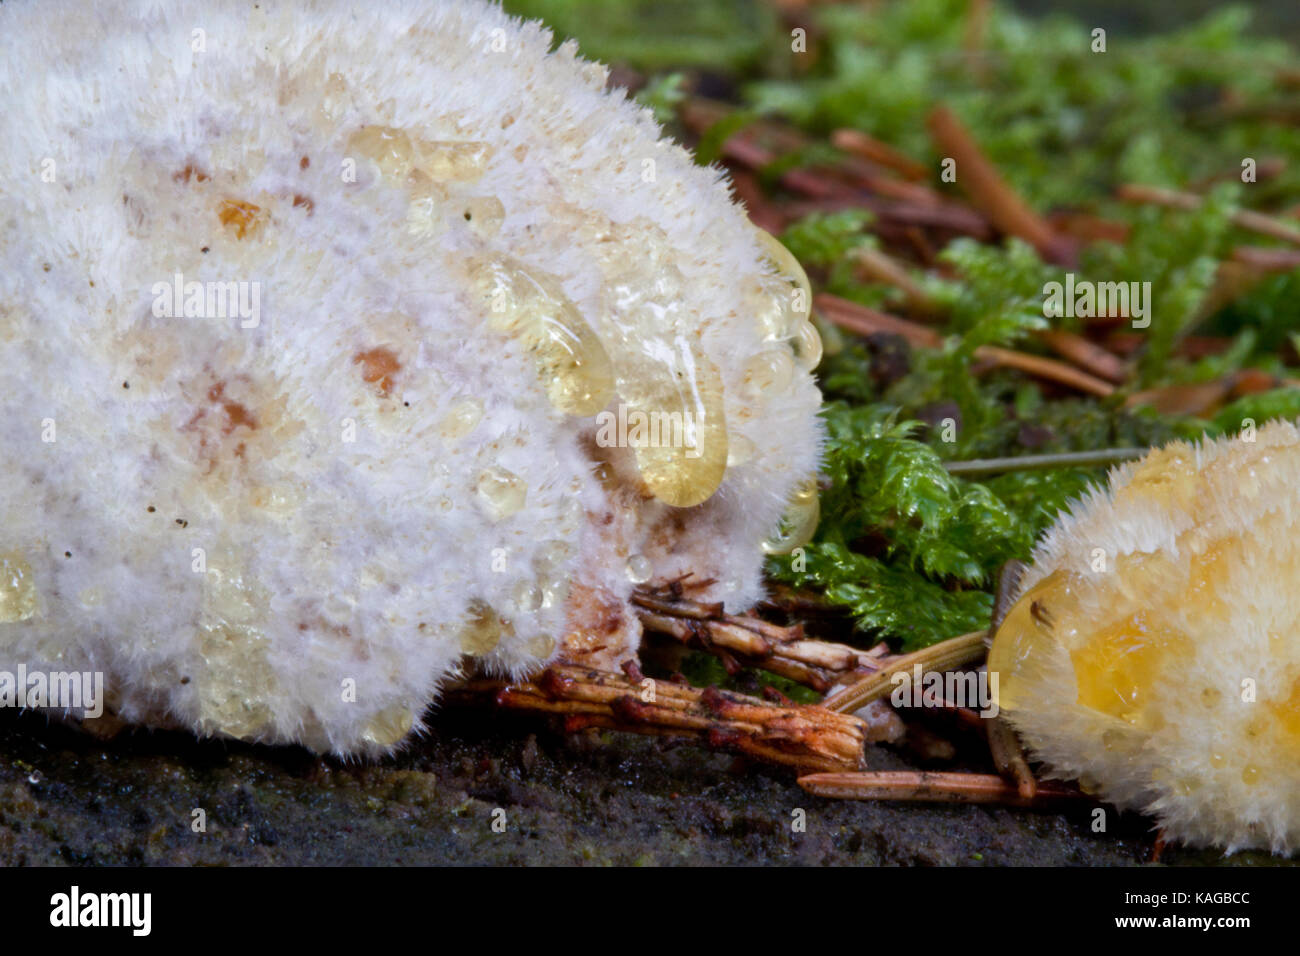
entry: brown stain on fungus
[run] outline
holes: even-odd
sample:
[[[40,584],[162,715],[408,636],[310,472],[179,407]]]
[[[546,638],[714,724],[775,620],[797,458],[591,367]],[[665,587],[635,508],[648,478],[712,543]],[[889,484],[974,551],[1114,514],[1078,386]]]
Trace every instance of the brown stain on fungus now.
[[[381,346],[354,354],[353,363],[361,366],[363,380],[375,386],[379,395],[385,398],[389,397],[395,377],[402,368],[396,354],[389,348]]]
[[[234,230],[237,239],[242,240],[249,234],[258,230],[265,219],[262,207],[244,200],[223,199],[218,208],[218,217],[223,226]]]
[[[192,179],[198,183],[206,182],[210,179],[209,175],[198,169],[192,164],[187,164],[184,168],[172,175],[173,181],[180,183],[189,183]]]

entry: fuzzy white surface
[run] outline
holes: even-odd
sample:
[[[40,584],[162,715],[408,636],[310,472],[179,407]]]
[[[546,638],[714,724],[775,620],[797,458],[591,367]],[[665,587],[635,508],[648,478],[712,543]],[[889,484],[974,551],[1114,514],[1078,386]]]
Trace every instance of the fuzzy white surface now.
[[[40,608],[30,619],[0,624],[0,665],[104,670],[114,708],[127,720],[351,753],[384,751],[462,665],[458,634],[476,598],[504,612],[549,548],[568,546],[557,575],[627,609],[626,557],[644,551],[660,578],[690,570],[718,581],[708,596],[743,610],[762,594],[759,543],[774,527],[795,483],[816,469],[821,434],[816,386],[803,370],[786,393],[756,403],[742,387],[744,361],[763,346],[739,291],[745,280],[772,274],[747,220],[719,176],[662,138],[649,113],[604,88],[604,70],[552,45],[548,32],[479,1],[4,3],[0,8],[0,222],[0,548],[30,563]],[[622,230],[626,258],[659,251],[683,276],[683,326],[722,373],[730,428],[754,441],[755,452],[706,504],[682,512],[598,482],[584,444],[594,424],[553,409],[521,344],[487,328],[482,307],[469,293],[462,263],[474,252],[500,252],[554,275],[597,333],[610,337],[599,243],[608,229]],[[403,128],[428,140],[488,142],[493,151],[481,179],[453,186],[436,232],[409,232],[407,194],[362,162],[353,183],[341,178],[348,135],[369,124]],[[262,320],[154,317],[152,287],[179,272],[188,280],[259,282]],[[510,614],[513,627],[484,663],[517,676],[558,656],[572,609],[561,603]],[[473,492],[486,467],[506,468],[527,483],[525,507],[495,522]],[[494,236],[476,234],[456,203],[485,195],[501,200],[506,218]],[[388,396],[362,376],[356,355],[383,346],[402,363]],[[226,198],[258,204],[268,221],[242,240],[218,216]],[[443,435],[446,414],[467,398],[482,403],[482,422],[459,441]],[[628,609],[616,653],[633,654],[640,632]],[[655,160],[655,182],[643,181],[643,159]],[[204,549],[207,572],[194,571],[195,549]],[[340,689],[355,680],[355,702]]]

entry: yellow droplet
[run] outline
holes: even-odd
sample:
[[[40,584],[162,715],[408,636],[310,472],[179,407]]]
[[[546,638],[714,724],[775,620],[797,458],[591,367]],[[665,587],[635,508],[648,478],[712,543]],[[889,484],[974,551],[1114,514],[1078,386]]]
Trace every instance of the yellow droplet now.
[[[499,521],[519,511],[525,504],[527,488],[526,482],[514,473],[502,468],[494,466],[481,471],[474,489],[481,504],[488,515],[494,521]]]
[[[642,584],[649,581],[653,574],[653,566],[649,559],[640,554],[633,554],[628,558],[625,568],[625,575],[632,584]]]
[[[788,350],[783,347],[763,350],[750,358],[744,366],[744,381],[748,389],[757,396],[766,397],[784,392],[789,389],[794,375],[794,362]]]
[[[460,631],[459,640],[463,653],[473,656],[479,656],[489,653],[496,647],[507,627],[495,610],[483,601],[475,599],[469,604],[467,621]]]
[[[383,710],[373,717],[365,726],[362,733],[362,739],[370,744],[386,749],[394,746],[407,736],[413,726],[414,718],[413,712],[404,705],[394,705]]]
[[[633,449],[641,478],[657,500],[676,507],[691,507],[706,501],[719,487],[725,475],[728,447],[720,372],[686,336],[665,334],[661,326],[647,324],[641,328],[641,356],[618,367],[618,392],[627,405],[629,418],[639,413],[646,421],[661,423],[660,434],[681,435],[680,439],[654,445],[635,445]]]
[[[481,420],[483,412],[482,403],[473,397],[456,402],[439,423],[439,433],[444,439],[455,441],[464,437],[474,430]]]
[[[1258,768],[1254,766],[1247,766],[1242,772],[1241,778],[1244,784],[1248,786],[1252,786],[1258,783],[1260,776],[1260,772]]]
[[[765,553],[774,555],[787,554],[811,540],[820,518],[820,509],[816,476],[807,479],[798,485],[788,504],[777,533],[763,542],[762,547]]]
[[[595,255],[605,279],[602,296],[603,325],[623,415],[650,423],[659,433],[677,436],[672,441],[631,445],[644,488],[659,501],[675,507],[692,507],[710,498],[725,477],[728,441],[721,373],[702,350],[700,334],[708,319],[690,314],[684,306],[688,282],[672,261],[671,248],[663,229],[643,218],[623,223],[602,222],[593,227]]]
[[[527,644],[525,648],[528,653],[533,656],[542,659],[548,659],[554,652],[556,645],[555,639],[547,635],[540,635],[531,639]]]
[[[492,148],[488,143],[477,141],[420,141],[416,151],[419,168],[434,180],[464,182],[476,180],[483,175],[492,154]]]
[[[346,145],[346,154],[350,157],[367,159],[374,163],[385,177],[391,180],[402,180],[411,172],[414,158],[414,149],[409,135],[403,129],[369,124],[354,132],[349,138]]]
[[[1058,643],[1057,626],[1066,627],[1078,604],[1075,579],[1063,570],[1058,570],[1044,578],[1023,594],[1007,613],[992,642],[987,661],[987,672],[998,675],[998,706],[1004,710],[1015,710],[1021,707],[1025,687],[1029,682],[1026,673],[1033,658],[1050,653],[1052,646]]]
[[[0,623],[12,623],[30,619],[35,615],[37,608],[37,592],[31,567],[23,557],[14,551],[0,555]]]
[[[573,304],[564,294],[556,277],[505,257],[478,257],[469,261],[469,273],[485,304],[490,327],[516,338],[533,356],[539,377],[552,404],[561,411],[578,416],[594,415],[608,404],[614,390],[613,369],[603,344]]]
[[[1226,764],[1226,758],[1221,752],[1213,752],[1210,756],[1210,762],[1212,767],[1221,768]]]
[[[1189,644],[1187,636],[1165,625],[1144,608],[1094,631],[1085,643],[1071,651],[1078,691],[1077,703],[1095,711],[1119,718],[1136,727],[1148,728],[1147,714],[1153,687],[1168,658],[1184,655]]]

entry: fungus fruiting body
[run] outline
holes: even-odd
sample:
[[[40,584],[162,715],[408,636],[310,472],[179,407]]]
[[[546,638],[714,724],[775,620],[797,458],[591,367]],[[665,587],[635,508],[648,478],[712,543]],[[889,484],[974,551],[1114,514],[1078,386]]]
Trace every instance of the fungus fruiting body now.
[[[471,658],[482,672],[518,677],[559,659],[612,669],[635,655],[641,628],[627,601],[634,585],[694,574],[700,597],[743,610],[760,597],[763,553],[795,546],[815,526],[819,395],[809,371],[821,354],[800,269],[780,246],[753,228],[717,174],[662,137],[650,114],[606,87],[606,70],[484,1],[181,3],[7,3],[0,7],[0,166],[0,468],[0,668],[103,671],[110,709],[126,721],[348,753],[384,753],[420,727],[423,710]]]
[[[1000,676],[999,706],[1030,750],[1058,776],[1070,778],[1107,801],[1152,814],[1169,837],[1193,844],[1286,851],[1300,845],[1300,643],[1296,642],[1297,602],[1294,584],[1300,571],[1300,430],[1290,423],[1275,422],[1237,438],[1167,446],[1113,471],[1108,486],[1093,491],[1047,533],[1019,585],[1019,596],[995,635],[987,667]]]

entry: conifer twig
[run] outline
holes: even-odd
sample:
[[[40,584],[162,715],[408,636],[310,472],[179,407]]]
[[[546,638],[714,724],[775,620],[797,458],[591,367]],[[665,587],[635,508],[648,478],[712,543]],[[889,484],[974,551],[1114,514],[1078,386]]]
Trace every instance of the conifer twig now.
[[[1137,184],[1127,184],[1119,187],[1116,194],[1119,198],[1127,201],[1148,203],[1193,212],[1200,207],[1203,200],[1195,194],[1159,187]],[[1234,226],[1300,246],[1300,229],[1288,225],[1275,218],[1250,210],[1238,210],[1229,217]]]
[[[887,771],[883,772],[841,772],[812,774],[800,777],[797,782],[805,790],[816,795],[831,798],[867,800],[894,800],[919,802],[997,804],[1019,807],[1038,807],[1063,801],[1093,800],[1081,791],[1057,782],[1039,782],[1034,797],[1025,797],[1014,784],[997,775],[956,772]]]
[[[1007,472],[1064,468],[1108,466],[1139,458],[1146,454],[1149,449],[1135,447],[1091,450],[1080,452],[1070,452],[958,461],[947,461],[943,464],[950,474],[972,477]]]
[[[978,631],[952,638],[911,653],[890,659],[879,671],[868,675],[854,684],[840,690],[823,701],[823,707],[840,712],[852,713],[872,701],[886,696],[893,687],[895,674],[912,674],[915,666],[919,664],[923,673],[930,671],[945,671],[978,661],[985,656],[985,631]]]

